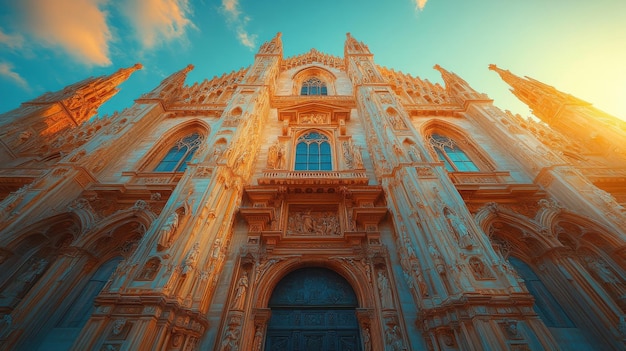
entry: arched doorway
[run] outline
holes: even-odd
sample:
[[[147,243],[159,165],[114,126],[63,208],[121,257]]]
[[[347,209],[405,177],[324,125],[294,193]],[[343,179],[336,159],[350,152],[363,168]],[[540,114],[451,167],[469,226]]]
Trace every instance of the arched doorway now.
[[[362,351],[359,333],[359,328],[355,310],[358,305],[357,299],[353,289],[347,281],[337,273],[325,268],[310,267],[299,269],[290,273],[279,282],[273,292],[268,305],[272,311],[268,326],[265,351],[286,351],[290,350],[309,351],[327,350],[332,351]]]

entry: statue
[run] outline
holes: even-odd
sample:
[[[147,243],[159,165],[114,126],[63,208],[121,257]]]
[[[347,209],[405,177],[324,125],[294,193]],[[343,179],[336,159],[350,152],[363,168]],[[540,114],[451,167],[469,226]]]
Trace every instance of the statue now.
[[[238,351],[237,343],[239,336],[239,331],[237,325],[230,325],[228,330],[227,330],[223,340],[220,347],[220,351]]]
[[[387,278],[382,271],[378,271],[378,285],[381,301],[382,308],[393,308],[392,296],[391,293],[388,279]]]
[[[463,221],[451,210],[446,208],[444,211],[444,213],[449,223],[456,235],[460,246],[465,249],[471,249],[475,245],[474,241],[470,235],[467,227]]]
[[[352,145],[352,149],[353,163],[354,169],[364,169],[362,155],[360,146],[353,144]]]
[[[269,147],[268,152],[267,168],[272,169],[282,169],[283,165],[284,153],[285,153],[284,146],[277,140],[274,144]]]
[[[173,238],[173,234],[176,230],[178,226],[179,221],[178,212],[173,212],[167,219],[164,223],[159,231],[159,240],[157,246],[157,250],[160,251],[170,247]]]
[[[369,328],[368,326],[364,326],[362,333],[364,349],[364,351],[371,351],[371,337],[370,333]]]
[[[191,269],[195,268],[197,259],[199,252],[199,244],[197,241],[193,246],[192,248],[185,259],[182,272],[182,275],[186,275]]]
[[[433,241],[429,241],[428,246],[429,253],[435,265],[437,272],[441,275],[445,274],[445,266],[442,258],[441,255],[432,242]]]
[[[253,342],[253,351],[261,351],[262,347],[263,339],[263,328],[261,325],[257,325],[255,334]]]
[[[244,272],[238,283],[235,296],[232,305],[232,309],[239,310],[243,310],[247,291],[249,284],[248,273]]]

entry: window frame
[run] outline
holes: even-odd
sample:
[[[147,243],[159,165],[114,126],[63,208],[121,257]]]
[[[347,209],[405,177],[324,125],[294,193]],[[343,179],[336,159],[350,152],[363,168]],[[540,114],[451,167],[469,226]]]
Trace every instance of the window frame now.
[[[294,171],[314,171],[329,172],[335,170],[334,159],[334,146],[331,141],[332,139],[328,134],[316,129],[309,130],[306,130],[298,134],[294,141],[294,153],[292,165]],[[312,162],[317,164],[317,169],[311,167]],[[313,134],[317,134],[319,136],[315,138],[308,138]],[[298,154],[304,150],[306,147],[306,155]],[[311,151],[316,151],[316,153],[312,155]],[[316,144],[317,146],[312,147],[310,146]],[[305,168],[300,167],[300,165],[304,166]]]
[[[460,147],[455,139],[445,134],[435,131],[429,134],[428,139],[429,144],[435,153],[438,159],[444,163],[444,166],[448,172],[465,172],[470,173],[483,172],[484,166],[480,163],[475,161],[473,153],[466,151],[467,149]],[[470,165],[470,167],[465,167],[466,165]]]
[[[185,171],[187,167],[187,163],[191,161],[196,152],[204,141],[204,136],[199,131],[193,131],[182,136],[172,143],[173,144],[160,158],[152,168],[151,172],[158,173],[181,173]],[[180,152],[183,148],[186,148],[182,155],[170,161],[165,160],[171,155],[175,155]],[[173,167],[161,167],[165,164],[173,164]]]

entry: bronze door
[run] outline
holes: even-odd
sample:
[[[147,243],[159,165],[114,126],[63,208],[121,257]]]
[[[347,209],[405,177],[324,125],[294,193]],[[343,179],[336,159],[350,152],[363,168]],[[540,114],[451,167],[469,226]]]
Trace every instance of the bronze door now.
[[[327,269],[319,268],[305,268],[293,272],[288,275],[277,285],[270,300],[270,307],[272,312],[267,331],[265,351],[362,351],[361,344],[355,310],[357,303],[355,294],[348,282],[336,273]]]

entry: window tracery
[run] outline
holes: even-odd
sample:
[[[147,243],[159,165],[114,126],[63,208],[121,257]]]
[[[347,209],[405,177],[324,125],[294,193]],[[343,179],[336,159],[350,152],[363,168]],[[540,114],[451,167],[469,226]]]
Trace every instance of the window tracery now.
[[[294,170],[332,170],[332,154],[328,136],[327,136],[316,131],[311,131],[302,135],[298,138],[296,146],[295,163]]]
[[[159,163],[154,170],[154,172],[181,172],[185,171],[187,164],[191,159],[203,141],[203,137],[197,133],[194,133],[183,137],[175,142],[173,146]]]
[[[457,144],[454,140],[446,136],[443,136],[439,134],[432,134],[430,137],[429,142],[435,151],[439,159],[443,161],[446,169],[451,172],[479,172],[480,170],[477,166],[469,157]]]
[[[326,83],[322,81],[316,77],[312,77],[302,83],[301,91],[301,95],[327,95],[327,88]]]

